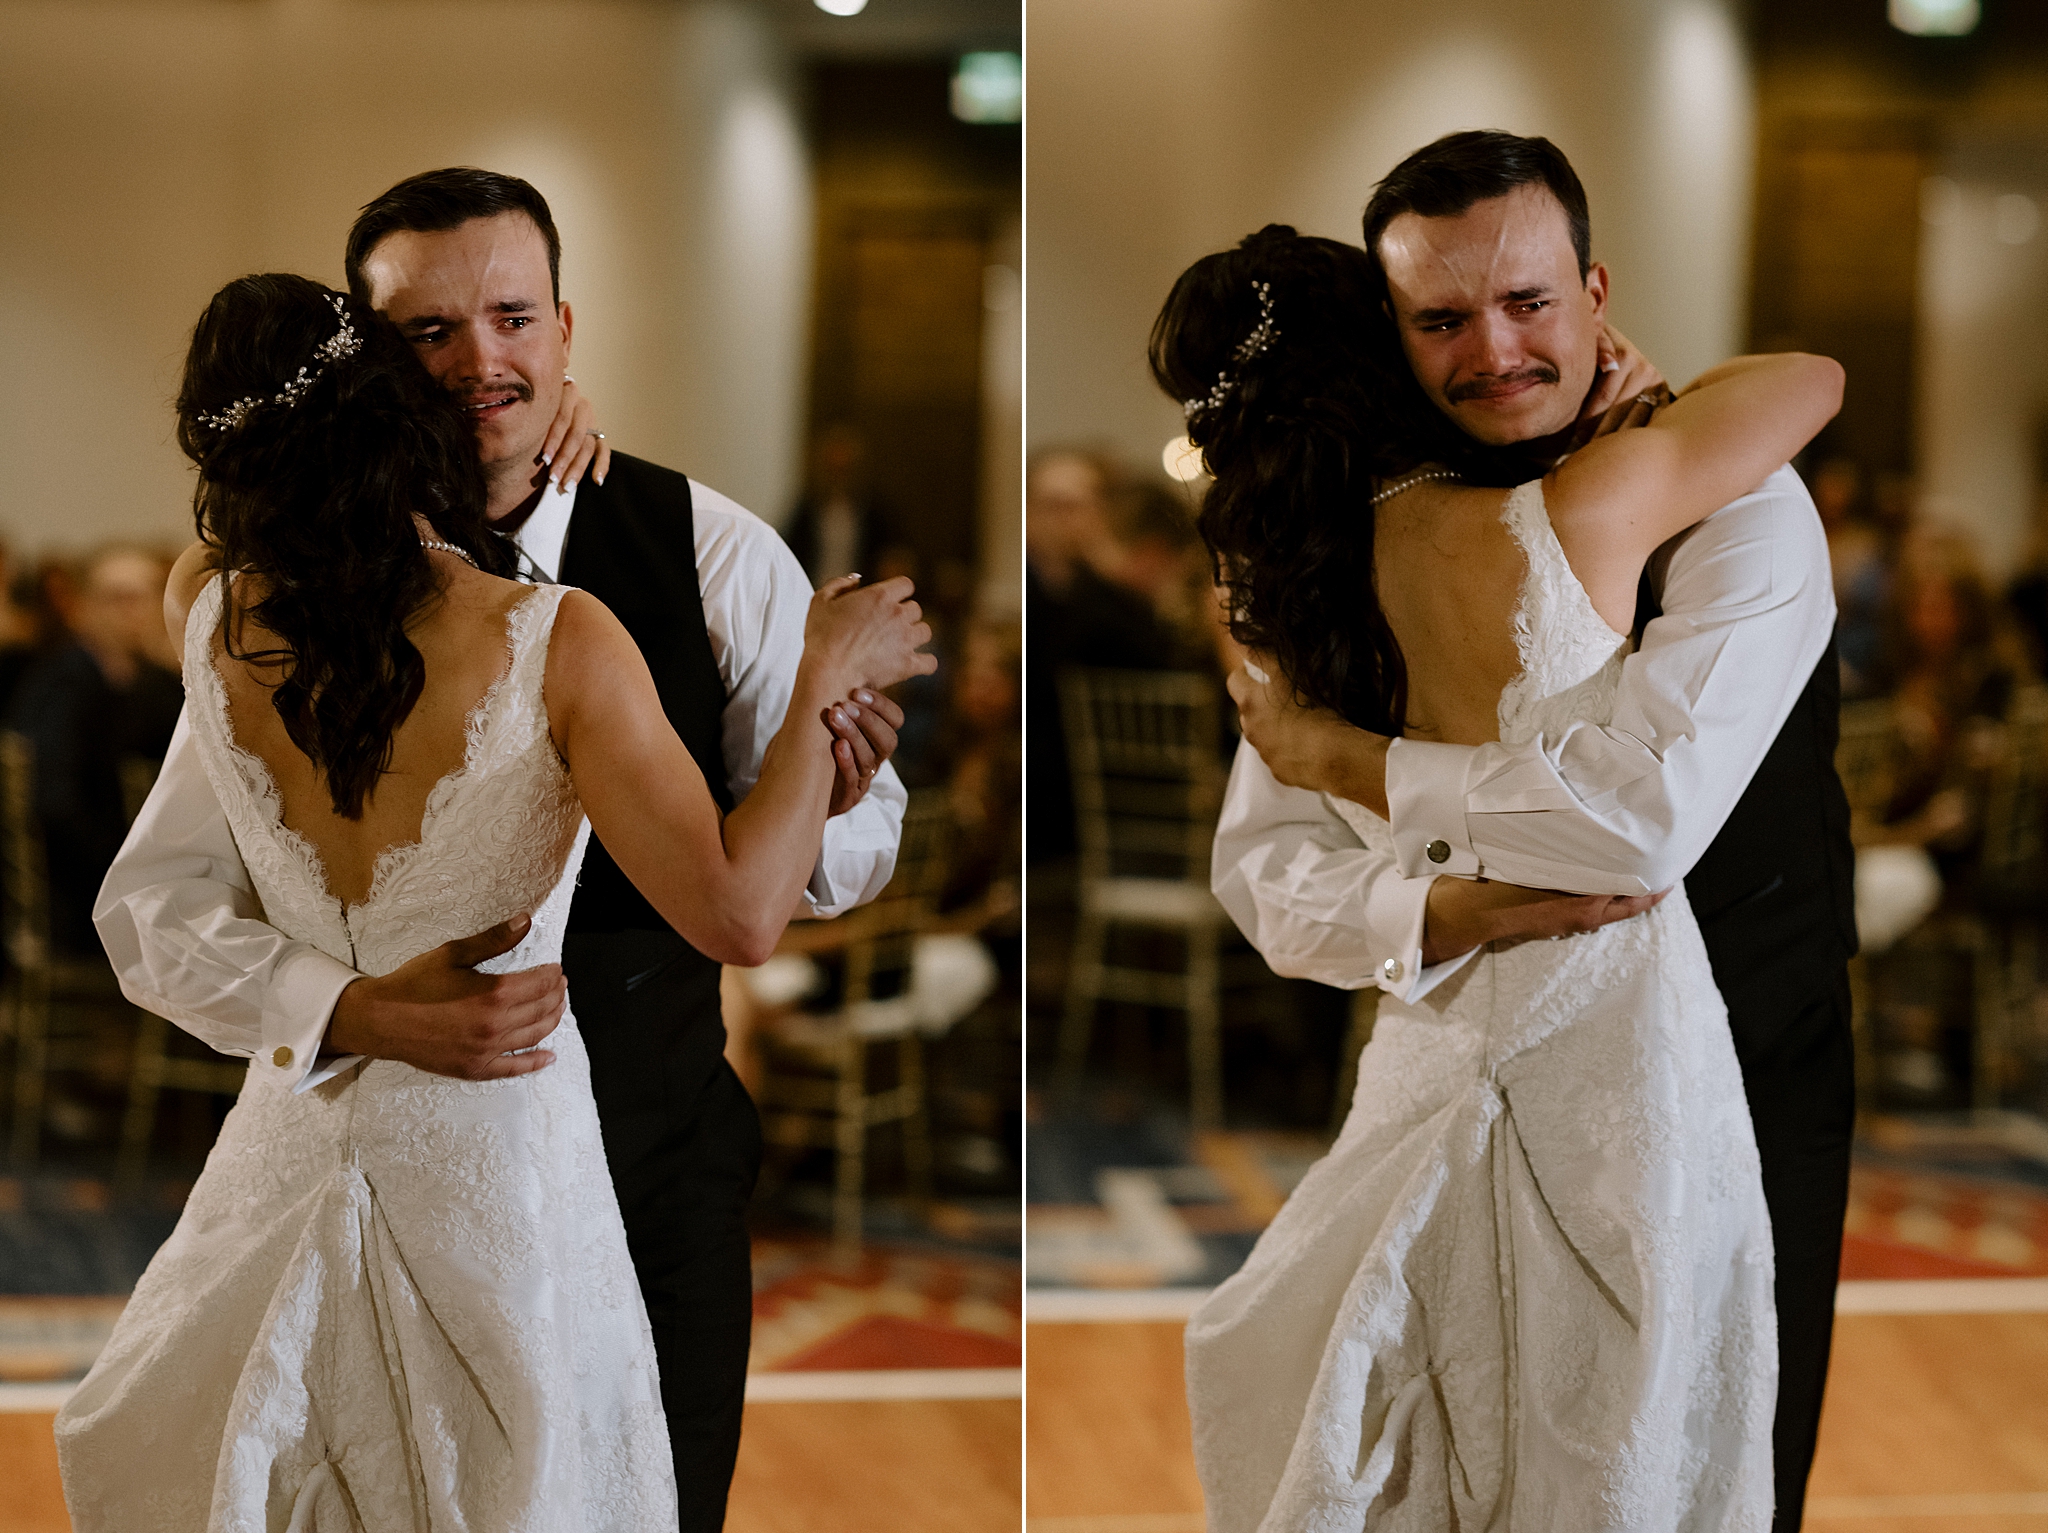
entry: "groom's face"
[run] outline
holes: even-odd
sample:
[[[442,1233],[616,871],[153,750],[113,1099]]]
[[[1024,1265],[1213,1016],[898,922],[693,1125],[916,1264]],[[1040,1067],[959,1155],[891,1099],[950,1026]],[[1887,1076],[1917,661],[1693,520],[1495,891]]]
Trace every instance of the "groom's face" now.
[[[557,414],[569,352],[572,319],[568,305],[554,303],[545,238],[531,219],[518,212],[470,220],[446,232],[397,231],[380,241],[362,264],[373,306],[387,315],[415,348],[429,371],[458,399],[473,422],[481,459],[493,487],[492,513],[503,514],[524,497],[548,429]]]
[[[1594,379],[1606,298],[1606,270],[1595,264],[1582,282],[1564,208],[1546,187],[1534,184],[1475,204],[1461,215],[1431,218],[1408,212],[1389,222],[1377,246],[1387,277],[1393,314],[1410,364],[1424,391],[1467,435],[1500,446],[1550,436],[1572,425]]]

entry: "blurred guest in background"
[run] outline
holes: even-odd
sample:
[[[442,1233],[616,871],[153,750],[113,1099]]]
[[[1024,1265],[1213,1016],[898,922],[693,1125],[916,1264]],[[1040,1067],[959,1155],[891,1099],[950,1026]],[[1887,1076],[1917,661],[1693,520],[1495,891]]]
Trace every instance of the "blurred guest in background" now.
[[[860,572],[872,580],[884,579],[877,566],[878,553],[888,544],[889,515],[869,495],[865,482],[866,445],[863,436],[852,425],[837,423],[824,427],[814,439],[810,454],[807,486],[785,529],[785,539],[815,586],[844,574]]]
[[[1028,467],[1026,489],[1026,622],[1034,640],[1026,703],[1033,725],[1030,738],[1027,860],[1034,865],[1068,857],[1076,848],[1074,811],[1058,689],[1059,671],[1070,666],[1145,669],[1173,668],[1178,646],[1145,597],[1104,573],[1124,567],[1127,559],[1112,530],[1109,507],[1123,480],[1108,459],[1081,449],[1053,448],[1036,453]]]
[[[1884,630],[1884,669],[1893,679],[1902,757],[1896,789],[1878,824],[1859,824],[1855,839],[1865,846],[1910,844],[1928,847],[1951,887],[1967,869],[1981,798],[1981,778],[1989,762],[1991,727],[2004,717],[2016,687],[2030,671],[2021,638],[1991,590],[1965,535],[1925,524],[1905,534],[1890,581],[1894,593]]]
[[[2030,536],[2017,573],[2008,588],[2007,599],[2028,648],[2030,661],[2037,675],[2048,674],[2048,486],[2043,486],[2037,493]]]
[[[1014,910],[1021,865],[1020,815],[1022,794],[1021,635],[1017,623],[981,620],[969,627],[954,679],[950,795],[957,835],[943,907],[950,911],[979,905],[992,919]]]
[[[177,674],[162,663],[165,565],[153,555],[133,548],[113,546],[88,559],[76,574],[69,616],[70,635],[27,668],[7,710],[8,726],[26,736],[34,751],[35,809],[46,843],[52,940],[66,950],[96,955],[100,949],[90,921],[93,898],[127,831],[131,800],[138,803],[166,750],[184,698]]]
[[[1144,600],[1172,652],[1176,668],[1207,670],[1215,669],[1214,633],[1220,629],[1207,556],[1196,529],[1193,512],[1180,495],[1163,484],[1147,480],[1130,485],[1117,495],[1110,509],[1111,538],[1102,555],[1103,574]]]
[[[1872,696],[1883,685],[1884,615],[1890,582],[1888,539],[1881,528],[1864,512],[1862,472],[1853,460],[1837,457],[1824,462],[1813,476],[1811,488],[1827,536],[1838,614],[1837,636],[1844,698]]]

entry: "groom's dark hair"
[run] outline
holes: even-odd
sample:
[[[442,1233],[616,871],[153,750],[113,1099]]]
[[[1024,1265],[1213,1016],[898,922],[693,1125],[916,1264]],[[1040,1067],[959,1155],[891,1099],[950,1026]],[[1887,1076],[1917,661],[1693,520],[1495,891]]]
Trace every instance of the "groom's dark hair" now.
[[[1540,184],[1550,189],[1566,214],[1582,281],[1590,268],[1590,217],[1584,188],[1564,154],[1546,138],[1518,136],[1497,130],[1472,130],[1446,135],[1408,156],[1378,184],[1363,214],[1364,245],[1378,266],[1378,241],[1388,225],[1405,212],[1433,218],[1458,216],[1478,202],[1505,195],[1522,186]]]
[[[369,290],[362,266],[381,240],[396,232],[445,232],[471,220],[516,212],[529,216],[546,241],[554,301],[559,304],[560,240],[546,200],[531,184],[519,178],[469,167],[455,167],[419,173],[397,184],[364,206],[350,230],[345,250],[345,275],[352,296],[368,304]]]

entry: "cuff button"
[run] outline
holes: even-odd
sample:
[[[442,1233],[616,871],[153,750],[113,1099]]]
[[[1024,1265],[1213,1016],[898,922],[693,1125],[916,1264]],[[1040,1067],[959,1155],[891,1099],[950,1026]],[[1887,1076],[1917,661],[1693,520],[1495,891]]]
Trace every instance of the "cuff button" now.
[[[1447,862],[1451,854],[1451,849],[1448,843],[1440,838],[1429,842],[1425,849],[1425,854],[1430,862],[1440,864]]]
[[[274,1066],[281,1069],[289,1068],[292,1064],[294,1059],[293,1050],[288,1046],[280,1046],[273,1052],[272,1059]]]
[[[1386,980],[1390,983],[1398,983],[1402,978],[1405,971],[1404,966],[1399,959],[1389,958],[1382,964],[1382,972]]]

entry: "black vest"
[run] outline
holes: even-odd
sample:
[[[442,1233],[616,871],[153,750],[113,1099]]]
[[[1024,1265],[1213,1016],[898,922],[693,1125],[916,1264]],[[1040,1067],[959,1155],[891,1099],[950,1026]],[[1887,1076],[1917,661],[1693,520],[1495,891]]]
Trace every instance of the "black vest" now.
[[[615,452],[603,486],[586,479],[579,489],[558,576],[565,583],[588,591],[606,604],[635,641],[650,670],[666,716],[694,758],[722,811],[733,808],[721,744],[725,689],[708,636],[694,550],[693,512],[688,480],[683,474]],[[571,935],[672,930],[593,838],[570,911],[568,929]],[[690,956],[715,970],[718,965],[692,950]]]
[[[1799,1012],[1842,980],[1842,966],[1857,948],[1848,803],[1833,762],[1839,733],[1840,672],[1833,636],[1780,732],[1723,827],[1684,880],[1741,1053],[1761,1053]],[[1646,576],[1639,590],[1637,628],[1661,613]]]

